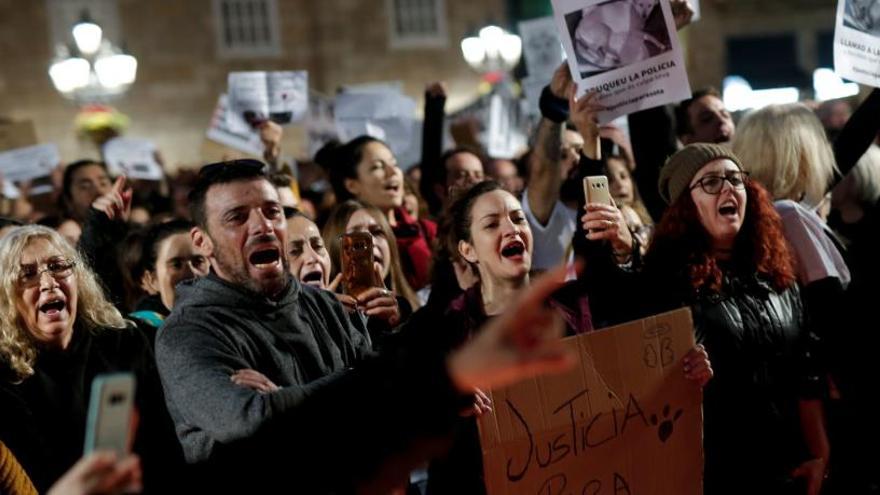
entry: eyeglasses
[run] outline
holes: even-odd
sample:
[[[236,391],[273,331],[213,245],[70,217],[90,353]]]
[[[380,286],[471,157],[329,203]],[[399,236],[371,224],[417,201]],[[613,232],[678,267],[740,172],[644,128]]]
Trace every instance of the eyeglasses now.
[[[75,261],[64,259],[49,261],[44,268],[40,269],[35,265],[30,265],[22,266],[19,276],[19,281],[25,285],[34,285],[39,283],[43,273],[48,272],[55,280],[63,279],[71,275],[76,264]]]
[[[716,195],[720,193],[726,180],[735,189],[741,190],[745,188],[745,185],[748,179],[748,172],[742,171],[737,171],[728,173],[723,176],[717,175],[708,175],[703,177],[688,189],[692,190],[699,186],[706,194]]]

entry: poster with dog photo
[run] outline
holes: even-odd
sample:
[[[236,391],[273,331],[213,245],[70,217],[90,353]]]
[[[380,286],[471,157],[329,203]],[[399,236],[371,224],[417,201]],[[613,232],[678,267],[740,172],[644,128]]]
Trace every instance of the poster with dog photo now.
[[[875,87],[880,87],[880,0],[839,0],[837,14],[834,43],[834,58],[835,72],[843,78]]]
[[[607,108],[599,114],[600,123],[607,123],[619,116],[643,109],[683,100],[692,96],[670,6],[668,0],[552,0],[554,15],[573,78],[577,85],[579,98],[591,90],[599,94],[599,102]]]

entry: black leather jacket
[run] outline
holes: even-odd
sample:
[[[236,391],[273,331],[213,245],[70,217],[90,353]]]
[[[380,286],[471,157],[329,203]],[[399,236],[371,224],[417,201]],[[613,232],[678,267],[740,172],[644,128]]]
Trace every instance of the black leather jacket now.
[[[663,266],[656,270],[622,271],[611,261],[607,246],[587,242],[586,269],[580,280],[589,296],[594,322],[598,328],[686,306],[692,308],[696,340],[706,347],[715,375],[704,389],[704,423],[705,493],[784,493],[791,469],[807,459],[798,413],[798,400],[819,397],[824,389],[823,370],[816,353],[819,340],[809,330],[799,288],[794,286],[778,292],[762,277],[753,273],[727,274],[719,291],[695,291],[686,280],[683,267]]]

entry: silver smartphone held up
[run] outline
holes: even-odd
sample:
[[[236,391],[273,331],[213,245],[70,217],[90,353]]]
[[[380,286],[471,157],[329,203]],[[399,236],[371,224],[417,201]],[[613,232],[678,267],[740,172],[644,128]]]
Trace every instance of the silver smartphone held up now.
[[[607,176],[601,175],[599,176],[588,176],[583,179],[583,184],[586,203],[606,204],[614,207],[609,188]]]
[[[87,420],[84,452],[85,456],[96,450],[107,450],[116,452],[120,457],[130,452],[132,432],[132,417],[134,405],[135,387],[135,378],[133,374],[125,372],[104,374],[96,376],[92,383]]]

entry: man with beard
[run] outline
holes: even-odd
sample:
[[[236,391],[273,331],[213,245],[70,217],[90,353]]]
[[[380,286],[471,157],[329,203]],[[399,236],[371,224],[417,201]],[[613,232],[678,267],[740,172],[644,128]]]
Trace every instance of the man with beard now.
[[[494,320],[466,347],[448,356],[403,338],[407,345],[391,345],[380,355],[372,355],[365,327],[355,327],[332,293],[302,285],[290,276],[284,248],[287,244],[286,223],[277,192],[256,160],[240,160],[206,165],[201,171],[190,195],[190,210],[197,226],[191,231],[194,244],[210,259],[212,271],[207,277],[178,285],[176,305],[156,338],[156,357],[169,409],[188,462],[194,465],[194,475],[208,492],[273,492],[281,488],[300,493],[345,493],[360,489],[385,491],[405,477],[409,469],[432,452],[436,439],[450,428],[462,407],[472,405],[474,387],[500,386],[530,374],[559,370],[570,362],[553,337],[562,331],[540,304],[562,281],[562,271],[543,284],[537,281],[509,315]]]

